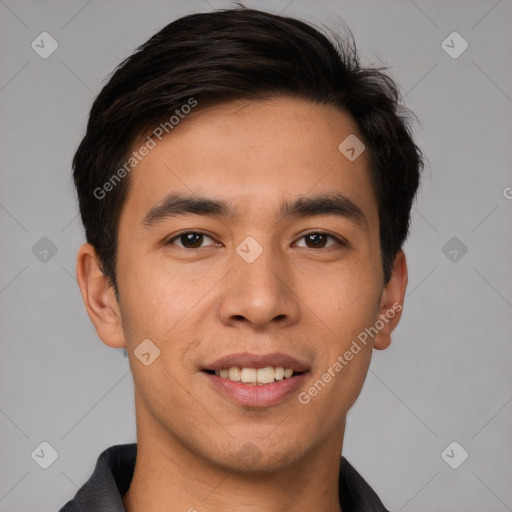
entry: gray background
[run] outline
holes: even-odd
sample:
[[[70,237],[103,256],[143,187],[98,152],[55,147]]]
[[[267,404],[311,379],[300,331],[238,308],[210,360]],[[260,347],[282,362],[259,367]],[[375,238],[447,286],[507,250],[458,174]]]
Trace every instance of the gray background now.
[[[512,411],[512,275],[511,268],[512,186],[512,3],[508,1],[304,1],[246,1],[248,7],[258,7],[338,28],[342,17],[355,35],[364,63],[390,65],[392,75],[402,86],[407,104],[421,119],[414,132],[428,159],[421,191],[413,212],[412,233],[406,246],[410,277],[404,315],[389,350],[375,353],[363,392],[349,416],[344,453],[393,511],[512,511],[511,427]],[[0,217],[2,240],[0,287],[1,328],[0,447],[0,511],[57,511],[90,476],[99,453],[110,445],[135,441],[133,382],[123,351],[108,348],[98,339],[84,309],[75,278],[75,255],[83,237],[70,170],[71,158],[84,132],[91,102],[114,67],[157,30],[180,15],[231,5],[221,1],[44,1],[0,0],[0,133],[1,167]],[[30,46],[42,31],[48,31],[60,46],[48,59],[42,59]],[[468,460],[453,470],[440,455],[455,440],[470,454]],[[448,56],[440,43],[455,30],[470,44],[459,58]],[[45,471],[30,456],[46,440],[58,453],[58,459]],[[48,243],[49,238],[58,252],[41,253]],[[455,462],[462,452],[457,448],[450,455]],[[458,239],[443,250],[452,236]],[[458,50],[460,42],[448,43]]]

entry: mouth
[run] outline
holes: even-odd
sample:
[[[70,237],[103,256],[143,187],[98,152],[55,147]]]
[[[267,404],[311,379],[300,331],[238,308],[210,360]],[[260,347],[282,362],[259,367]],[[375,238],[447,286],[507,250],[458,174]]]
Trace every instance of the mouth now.
[[[296,376],[305,373],[296,371],[290,368],[268,366],[261,368],[231,366],[231,367],[218,370],[205,370],[206,373],[225,379],[228,379],[233,382],[240,382],[249,385],[266,385]]]
[[[215,390],[232,401],[245,406],[262,407],[275,404],[285,399],[300,387],[308,375],[309,367],[305,364],[292,357],[278,353],[263,355],[253,355],[246,353],[228,355],[208,365],[201,370]]]

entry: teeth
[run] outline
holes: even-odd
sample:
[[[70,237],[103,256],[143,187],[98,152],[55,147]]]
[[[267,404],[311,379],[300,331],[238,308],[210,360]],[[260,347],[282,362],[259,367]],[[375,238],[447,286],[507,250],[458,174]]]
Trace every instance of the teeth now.
[[[258,369],[257,372],[256,379],[258,383],[267,384],[273,382],[274,382],[275,375],[275,371],[273,367],[266,367],[264,368]]]
[[[232,367],[225,369],[215,371],[215,375],[237,382],[240,382],[248,384],[256,384],[261,385],[270,383],[292,377],[293,373],[293,370],[288,368],[267,366],[267,367],[258,369],[254,368],[248,368]]]
[[[241,382],[246,383],[250,383],[255,384],[257,380],[257,370],[253,368],[242,368],[240,374],[241,378]]]
[[[232,367],[230,368],[229,369],[229,373],[228,378],[233,381],[241,381],[241,377],[239,368],[237,367]]]

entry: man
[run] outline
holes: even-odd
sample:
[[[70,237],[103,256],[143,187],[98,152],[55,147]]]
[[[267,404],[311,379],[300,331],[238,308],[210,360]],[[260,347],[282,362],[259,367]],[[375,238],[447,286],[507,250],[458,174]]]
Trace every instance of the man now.
[[[100,455],[93,476],[60,511],[199,511],[384,511],[384,504],[341,454],[346,416],[362,389],[373,349],[386,349],[400,317],[407,281],[406,259],[402,250],[422,166],[422,154],[412,140],[395,83],[380,70],[360,67],[355,46],[337,39],[337,45],[315,29],[298,20],[243,8],[186,16],[163,28],[120,65],[93,104],[85,136],[74,157],[74,175],[87,241],[78,252],[77,275],[85,306],[101,340],[110,347],[126,347],[135,385],[137,444],[111,446]]]

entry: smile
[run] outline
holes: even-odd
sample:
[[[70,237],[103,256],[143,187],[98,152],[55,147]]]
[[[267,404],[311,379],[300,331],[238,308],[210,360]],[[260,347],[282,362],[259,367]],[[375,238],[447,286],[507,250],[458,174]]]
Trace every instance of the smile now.
[[[309,377],[310,365],[286,354],[278,353],[256,355],[247,353],[229,354],[204,366],[202,372],[215,391],[228,400],[247,407],[266,407],[277,404],[297,393]]]
[[[240,382],[251,385],[264,385],[292,377],[294,373],[294,370],[290,368],[267,366],[263,368],[253,368],[247,367],[241,368],[233,365],[232,367],[214,371],[215,375],[229,380],[235,382]],[[296,372],[297,374],[301,372]]]

